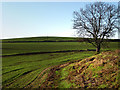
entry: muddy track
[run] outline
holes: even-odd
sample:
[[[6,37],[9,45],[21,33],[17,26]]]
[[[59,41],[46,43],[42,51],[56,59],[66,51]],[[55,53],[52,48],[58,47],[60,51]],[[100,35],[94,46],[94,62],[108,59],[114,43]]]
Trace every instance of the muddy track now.
[[[92,51],[96,51],[93,49],[90,49],[86,50],[69,50],[59,51],[47,52],[37,52],[25,53],[16,54],[8,55],[4,55],[0,56],[1,57],[16,56],[29,55],[39,54],[43,54],[54,53],[59,53],[72,52],[79,52]]]
[[[41,84],[40,88],[52,88],[48,86],[47,85],[48,81],[54,81],[55,77],[55,71],[57,71],[73,63],[75,63],[80,61],[82,60],[75,60],[77,61],[72,61],[67,63],[56,66],[55,66],[52,68],[50,70],[47,77],[46,81]]]
[[[51,74],[50,76],[48,75],[47,79],[48,78],[53,75],[52,74],[53,73],[55,72],[53,71],[60,70],[60,69],[65,67],[72,63],[79,62],[81,60],[76,60],[78,61],[72,61],[67,63],[54,66],[49,67],[43,70],[34,80],[24,87],[25,88],[30,88],[34,87],[34,84],[36,80],[40,82],[38,83],[41,84],[42,84],[41,81],[42,83],[41,79],[45,73],[47,73],[48,70],[50,70],[50,72],[48,74]],[[39,87],[38,85],[37,89]],[[39,80],[37,80],[37,79],[38,79]]]

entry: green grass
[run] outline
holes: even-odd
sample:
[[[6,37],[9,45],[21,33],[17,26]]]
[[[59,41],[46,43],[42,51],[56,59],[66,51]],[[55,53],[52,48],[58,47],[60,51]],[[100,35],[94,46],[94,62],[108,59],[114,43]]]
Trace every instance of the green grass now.
[[[46,68],[57,65],[65,63],[71,61],[83,59],[90,56],[94,55],[96,53],[93,51],[88,51],[90,52],[84,51],[86,52],[74,52],[56,53],[50,53],[42,54],[30,55],[14,56],[2,57],[2,77],[3,87],[11,88],[15,87],[16,88],[22,88],[26,86],[30,83],[33,82],[36,77]],[[76,50],[82,50],[91,49],[95,49],[92,45],[84,42],[45,42],[25,42],[17,43],[19,42],[13,43],[4,43],[6,40],[6,42],[11,41],[44,41],[49,39],[54,41],[57,40],[73,40],[76,38],[68,38],[62,37],[64,38],[58,37],[48,37],[50,38],[44,37],[36,37],[34,38],[29,38],[13,39],[3,40],[2,47],[2,55],[9,55],[26,53],[39,52],[52,52],[57,51]],[[118,43],[116,42],[112,42],[108,45],[110,45],[110,48],[102,49],[102,51],[105,50],[114,50],[118,48]],[[62,81],[60,85],[61,86],[66,83],[68,82],[66,81],[67,82]],[[69,87],[73,84],[68,83],[65,87]],[[64,73],[63,76],[64,78]],[[38,81],[37,83],[39,83]]]
[[[24,53],[40,52],[46,52],[57,51],[72,50],[83,50],[89,47],[89,48],[93,49],[94,47],[91,45],[90,44],[86,45],[86,43],[82,42],[84,43],[74,42],[41,42],[37,43],[2,43],[2,47],[3,45],[2,50],[3,48],[2,54],[5,55],[17,54]]]
[[[12,88],[13,87],[21,87],[21,88],[25,86],[37,77],[41,71],[48,67],[61,64],[65,63],[69,61],[81,59],[89,56],[91,56],[96,52],[83,52],[75,53],[71,52],[69,53],[54,53],[48,54],[32,55],[27,55],[20,57],[22,56],[17,56],[5,57],[3,58],[2,63],[3,66],[2,67],[3,71],[2,69],[3,80],[2,80],[3,82],[3,86],[6,87],[6,86],[8,87]],[[10,86],[7,86],[8,85],[10,84]],[[12,83],[12,84],[9,83],[13,82]],[[84,54],[87,53],[89,54]],[[25,74],[26,73],[28,74]]]
[[[2,43],[2,55],[9,55],[16,54],[25,53],[40,52],[48,52],[57,51],[72,50],[83,50],[90,49],[94,49],[96,48],[91,45],[91,44],[83,42],[79,43],[81,42],[40,42],[38,43]],[[110,48],[101,48],[104,50],[114,50],[118,48],[118,43],[116,42],[112,42],[109,44]]]

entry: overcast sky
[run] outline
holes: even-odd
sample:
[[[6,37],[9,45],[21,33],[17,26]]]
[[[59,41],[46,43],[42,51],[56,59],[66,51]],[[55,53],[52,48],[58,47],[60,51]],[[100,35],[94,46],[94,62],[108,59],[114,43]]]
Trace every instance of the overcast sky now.
[[[73,11],[77,10],[78,12],[79,8],[85,8],[85,5],[90,3],[88,2],[51,2],[5,2],[3,3],[2,4],[2,24],[3,28],[2,33],[2,38],[11,38],[28,37],[45,36],[56,36],[69,37],[73,37],[74,35],[75,30],[73,28],[72,30],[73,22],[72,23],[73,15]],[[115,2],[111,4],[113,4],[118,5]],[[116,34],[115,38],[119,37]]]

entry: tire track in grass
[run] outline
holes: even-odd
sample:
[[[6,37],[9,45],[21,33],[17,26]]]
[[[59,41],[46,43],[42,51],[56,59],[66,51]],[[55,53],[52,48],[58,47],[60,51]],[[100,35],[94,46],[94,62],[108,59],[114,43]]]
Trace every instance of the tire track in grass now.
[[[54,66],[49,67],[43,70],[34,80],[24,87],[25,88],[39,88],[42,83],[43,83],[42,78],[44,78],[44,75],[48,72],[46,71],[50,70],[50,72],[54,70],[52,69],[57,70],[58,70],[72,63],[80,61],[81,60],[76,60],[78,61],[73,61],[66,63]],[[48,75],[48,77],[49,77],[49,76]],[[38,84],[38,82],[39,82],[39,83]]]
[[[30,73],[38,69],[40,68],[38,68],[36,69],[27,71],[21,74],[22,73],[20,73],[13,77],[3,82],[4,83],[6,84],[3,86],[3,89],[5,87],[9,87],[10,86],[16,81],[20,78],[21,78]],[[7,82],[8,83],[6,83],[6,82]]]
[[[41,78],[43,74],[46,73],[47,71],[54,67],[53,66],[49,67],[43,70],[41,73],[37,75],[37,77],[34,80],[29,83],[24,88],[31,88],[35,84],[35,82],[37,82],[39,80],[39,84],[41,84]],[[39,79],[40,79],[40,80]]]
[[[34,88],[35,87],[36,88],[36,85],[35,84],[36,84],[36,82],[38,82],[39,81],[39,83],[37,83],[38,85],[37,85],[37,89],[42,84],[41,78],[42,78],[43,75],[49,70],[53,68],[53,66],[49,67],[45,69],[30,83],[28,85],[25,86],[25,88]],[[54,66],[55,67],[55,66]],[[34,85],[35,85],[35,86]]]
[[[3,73],[2,74],[2,75],[12,72],[23,69],[25,68],[18,68],[20,69],[16,69]]]
[[[15,81],[13,85],[10,86],[12,87],[23,88],[29,83],[33,80],[34,80],[34,79],[39,71],[39,69],[37,70],[31,71],[31,72],[23,76],[22,76],[16,80],[16,83]]]

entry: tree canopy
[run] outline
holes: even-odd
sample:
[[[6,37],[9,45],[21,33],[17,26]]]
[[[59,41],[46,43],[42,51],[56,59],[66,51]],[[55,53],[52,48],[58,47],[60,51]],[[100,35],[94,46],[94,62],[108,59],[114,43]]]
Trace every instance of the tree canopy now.
[[[76,29],[77,31],[77,35],[80,37],[87,37],[87,41],[96,47],[97,54],[98,53],[100,52],[101,44],[103,43],[104,39],[106,39],[110,37],[114,36],[115,32],[119,29],[118,24],[118,15],[119,17],[118,9],[115,5],[106,3],[104,2],[94,2],[96,3],[86,5],[86,8],[85,9],[81,8],[80,11],[74,11],[74,20],[73,20],[74,22],[73,29]],[[90,39],[91,38],[93,39]]]

